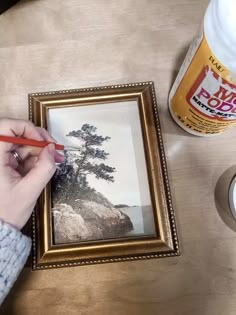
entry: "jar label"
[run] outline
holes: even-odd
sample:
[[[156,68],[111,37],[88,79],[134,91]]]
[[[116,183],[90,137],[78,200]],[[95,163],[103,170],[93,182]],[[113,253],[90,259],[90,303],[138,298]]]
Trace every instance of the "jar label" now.
[[[170,93],[170,109],[178,124],[183,126],[190,131],[204,135],[221,133],[236,123],[236,84],[234,76],[214,55],[210,49],[204,36],[203,35],[196,51],[194,55],[186,58],[192,58],[186,70],[181,69],[182,73],[180,73],[181,81],[177,87]]]

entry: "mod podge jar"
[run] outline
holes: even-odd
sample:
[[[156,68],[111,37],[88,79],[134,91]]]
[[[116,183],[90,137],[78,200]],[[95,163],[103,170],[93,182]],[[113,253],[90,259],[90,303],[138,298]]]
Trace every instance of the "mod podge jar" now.
[[[236,0],[211,0],[206,11],[200,30],[194,39],[172,88],[169,97],[169,108],[172,116],[176,123],[189,133],[200,136],[220,134],[236,124]]]

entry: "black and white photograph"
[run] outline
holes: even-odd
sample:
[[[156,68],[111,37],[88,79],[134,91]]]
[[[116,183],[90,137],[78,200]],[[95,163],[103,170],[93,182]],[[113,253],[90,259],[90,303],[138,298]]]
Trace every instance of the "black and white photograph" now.
[[[52,181],[52,212],[54,241],[56,245],[70,242],[102,240],[126,237],[156,235],[148,181],[138,107],[135,101],[126,102],[102,104],[50,109],[48,113],[48,128],[51,134],[58,142],[66,144],[65,157],[65,162],[59,166]]]

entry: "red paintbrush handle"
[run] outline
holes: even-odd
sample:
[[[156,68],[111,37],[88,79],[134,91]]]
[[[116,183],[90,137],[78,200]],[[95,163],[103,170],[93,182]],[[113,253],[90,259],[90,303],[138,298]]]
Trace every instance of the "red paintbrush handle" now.
[[[18,137],[4,136],[0,135],[0,141],[16,144],[21,145],[36,147],[40,147],[42,148],[47,146],[50,142],[44,141],[39,141],[31,139],[22,138]],[[56,144],[55,145],[55,149],[58,150],[64,150],[64,145]]]

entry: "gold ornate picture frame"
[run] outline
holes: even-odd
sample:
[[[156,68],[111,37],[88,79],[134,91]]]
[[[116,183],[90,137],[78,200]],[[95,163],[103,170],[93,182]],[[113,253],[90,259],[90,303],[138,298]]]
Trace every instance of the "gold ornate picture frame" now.
[[[54,177],[44,190],[33,213],[33,270],[101,263],[175,256],[180,254],[174,213],[168,179],[166,163],[154,87],[152,82],[138,83],[29,94],[29,118],[35,125],[47,129],[58,142],[69,146],[73,149],[66,151],[66,161],[58,169]]]

